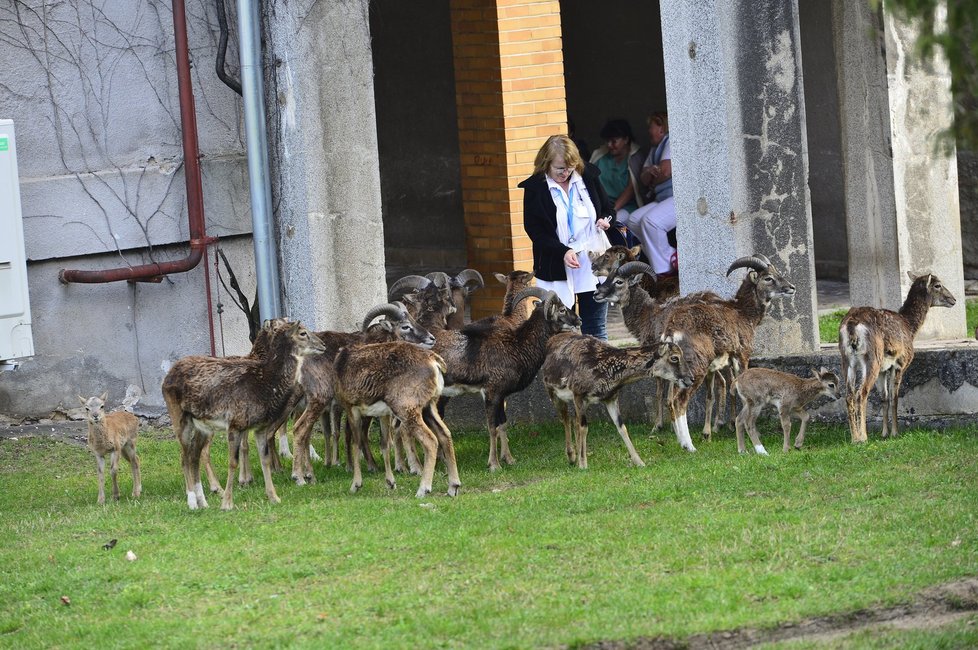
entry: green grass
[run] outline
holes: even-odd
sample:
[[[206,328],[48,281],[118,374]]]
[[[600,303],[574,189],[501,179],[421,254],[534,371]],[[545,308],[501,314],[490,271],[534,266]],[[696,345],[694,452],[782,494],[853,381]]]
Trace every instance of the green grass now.
[[[417,477],[400,477],[396,492],[386,490],[382,475],[368,474],[361,494],[349,495],[350,476],[342,469],[316,466],[318,483],[300,488],[276,475],[281,504],[269,505],[260,486],[235,490],[235,511],[221,513],[217,497],[204,512],[186,509],[177,443],[161,432],[143,432],[139,445],[143,466],[144,498],[130,501],[128,465],[120,469],[121,502],[97,507],[94,462],[86,449],[46,439],[0,440],[0,647],[193,647],[234,646],[524,648],[665,635],[673,638],[747,626],[764,627],[811,617],[906,602],[922,588],[978,573],[978,427],[950,431],[912,430],[891,441],[852,446],[843,428],[813,424],[804,452],[781,453],[775,422],[761,422],[772,456],[737,455],[731,433],[699,446],[696,455],[681,451],[671,434],[650,435],[646,426],[632,426],[632,438],[649,467],[633,468],[613,427],[603,421],[591,427],[589,471],[569,467],[563,456],[563,433],[557,426],[514,426],[510,436],[518,464],[493,474],[486,470],[487,437],[479,431],[455,432],[463,489],[458,499],[447,498],[444,472],[435,474],[435,496],[416,500]],[[902,631],[899,638],[955,639],[964,631]],[[215,467],[226,468],[225,444],[214,444]],[[101,548],[109,539],[119,539],[112,551]]]
[[[839,325],[848,310],[839,310],[819,317],[819,327],[820,339],[822,343],[833,343],[838,342],[838,337]],[[969,337],[973,335],[978,324],[978,298],[971,298],[966,300],[966,332]]]

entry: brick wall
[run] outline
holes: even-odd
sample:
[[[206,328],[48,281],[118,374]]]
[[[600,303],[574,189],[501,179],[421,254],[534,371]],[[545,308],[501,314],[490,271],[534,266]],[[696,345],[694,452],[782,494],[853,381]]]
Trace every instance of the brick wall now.
[[[487,280],[487,287],[473,295],[472,319],[499,312],[504,290],[490,275],[494,272],[507,272],[514,269],[532,270],[532,251],[522,226],[522,191],[515,186],[532,173],[534,156],[548,136],[566,132],[566,111],[559,3],[555,0],[526,1],[508,0],[487,1],[451,0],[451,24],[453,41],[463,203],[469,266],[480,271]]]

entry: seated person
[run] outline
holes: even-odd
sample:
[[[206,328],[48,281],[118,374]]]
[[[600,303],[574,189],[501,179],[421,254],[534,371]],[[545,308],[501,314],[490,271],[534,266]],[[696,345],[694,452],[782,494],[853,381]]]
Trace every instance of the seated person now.
[[[649,116],[648,121],[652,148],[640,172],[640,180],[646,185],[654,189],[654,201],[631,212],[627,216],[625,222],[630,231],[638,237],[655,273],[667,275],[675,273],[673,262],[677,250],[669,242],[669,233],[676,228],[676,215],[672,187],[671,150],[669,142],[668,119],[666,112],[657,112]]]
[[[616,214],[616,227],[625,225],[629,214],[644,204],[645,187],[641,185],[639,179],[643,157],[637,144],[634,140],[630,125],[625,119],[611,119],[602,127],[600,135],[606,144],[596,150],[591,157],[591,162],[601,170],[600,181],[613,204]],[[626,244],[625,240],[618,243],[612,235],[612,244]]]

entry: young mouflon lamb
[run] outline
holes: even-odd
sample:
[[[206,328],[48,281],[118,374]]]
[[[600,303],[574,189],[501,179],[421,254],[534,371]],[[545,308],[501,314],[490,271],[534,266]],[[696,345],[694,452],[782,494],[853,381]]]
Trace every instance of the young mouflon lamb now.
[[[123,411],[104,413],[104,405],[108,392],[88,398],[78,397],[85,409],[85,413],[88,424],[88,445],[96,457],[98,477],[98,504],[105,504],[105,456],[110,454],[110,472],[112,480],[113,499],[119,500],[119,491],[117,474],[120,455],[130,463],[133,479],[132,498],[138,498],[141,494],[141,484],[139,460],[136,451],[136,441],[139,425],[139,419],[131,412]]]
[[[840,398],[840,383],[837,375],[824,367],[812,372],[812,377],[806,378],[775,370],[762,368],[753,368],[743,371],[734,381],[731,392],[739,395],[744,405],[736,420],[736,434],[739,453],[745,453],[744,429],[746,429],[758,454],[768,455],[760,441],[756,421],[765,406],[771,404],[777,407],[783,431],[783,451],[788,452],[790,448],[791,417],[800,419],[800,428],[796,436],[794,445],[796,449],[802,449],[806,426],[810,417],[806,409],[816,398],[822,395],[835,399]]]

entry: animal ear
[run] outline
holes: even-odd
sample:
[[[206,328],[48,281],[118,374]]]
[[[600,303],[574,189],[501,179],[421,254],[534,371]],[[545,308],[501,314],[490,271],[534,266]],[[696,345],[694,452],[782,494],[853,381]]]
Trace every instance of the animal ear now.
[[[821,379],[821,374],[824,369],[817,370],[813,368],[811,371],[812,376],[817,379]]]
[[[749,278],[752,283],[756,284],[758,279],[758,272],[755,270],[751,270],[747,273]]]
[[[594,263],[599,259],[600,255],[595,252],[591,251],[587,251],[587,253],[588,257],[592,264]]]
[[[907,275],[911,282],[915,281],[916,280],[916,276],[910,271],[906,271]]]
[[[629,254],[634,255],[637,260],[641,253],[641,245],[637,245],[629,249]]]
[[[104,391],[100,397],[100,401],[101,399],[103,402],[107,400],[107,391]]]
[[[81,396],[76,394],[76,396],[81,404],[83,405],[87,405],[87,400]]]

